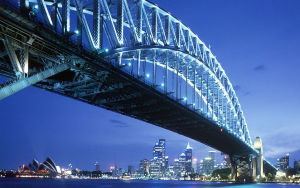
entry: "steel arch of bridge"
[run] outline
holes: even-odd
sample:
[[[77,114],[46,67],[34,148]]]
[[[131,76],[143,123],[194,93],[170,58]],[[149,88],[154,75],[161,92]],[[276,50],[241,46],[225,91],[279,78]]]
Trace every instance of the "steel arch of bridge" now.
[[[83,4],[81,0],[18,0],[18,5],[20,9],[30,6],[37,10],[37,18],[32,18],[42,21],[47,27],[61,35],[66,36],[75,41],[78,45],[103,54],[107,60],[111,62],[116,66],[141,79],[180,103],[186,105],[222,128],[227,130],[250,146],[252,146],[251,139],[242,109],[232,85],[217,59],[206,45],[190,29],[169,13],[163,10],[156,5],[144,0],[99,0],[87,1]],[[181,97],[182,89],[180,83],[185,80],[185,98]],[[168,87],[168,86],[170,82],[176,82],[176,89]],[[157,81],[158,79],[163,80],[162,90]],[[104,48],[109,48],[109,53],[102,53]],[[151,79],[147,79],[149,72],[151,72]],[[161,69],[160,73],[156,70]],[[144,70],[142,66],[146,67]]]

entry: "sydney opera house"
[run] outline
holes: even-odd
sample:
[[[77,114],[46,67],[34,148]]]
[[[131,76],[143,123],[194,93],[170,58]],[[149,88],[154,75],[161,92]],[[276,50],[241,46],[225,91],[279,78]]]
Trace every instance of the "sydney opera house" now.
[[[20,174],[25,175],[29,175],[44,176],[48,176],[53,177],[59,174],[60,172],[58,171],[60,171],[51,158],[47,157],[47,158],[43,163],[39,163],[35,158],[33,161],[33,162],[28,164],[28,166],[23,166],[22,173]]]

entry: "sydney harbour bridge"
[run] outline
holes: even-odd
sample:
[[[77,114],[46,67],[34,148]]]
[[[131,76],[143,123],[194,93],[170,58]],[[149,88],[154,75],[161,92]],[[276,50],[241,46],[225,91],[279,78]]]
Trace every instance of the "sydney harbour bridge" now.
[[[234,175],[237,181],[249,181],[262,177],[267,173],[276,173],[276,168],[263,158],[261,139],[258,138],[252,143],[247,123],[237,96],[230,81],[220,63],[210,50],[191,29],[169,13],[158,6],[146,0],[0,0],[0,75],[8,80],[0,86],[0,101],[29,86],[33,86],[138,119],[178,133],[203,143],[229,155],[232,163]]]

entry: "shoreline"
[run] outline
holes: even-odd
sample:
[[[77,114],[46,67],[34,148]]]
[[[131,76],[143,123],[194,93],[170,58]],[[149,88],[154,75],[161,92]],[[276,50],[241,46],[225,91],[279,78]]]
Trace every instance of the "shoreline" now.
[[[168,181],[173,181],[194,182],[213,183],[227,183],[239,185],[248,184],[293,184],[300,185],[300,182],[281,182],[283,181],[275,182],[269,182],[271,181],[263,182],[255,182],[243,183],[239,183],[234,181],[226,180],[222,181],[218,181],[212,180],[214,181],[193,180],[187,180],[169,179],[164,180],[156,179],[130,179],[112,178],[85,178],[87,177],[79,178],[65,178],[47,177],[0,177],[0,181],[2,179],[23,179],[21,180],[28,179],[39,179],[66,180],[95,180],[114,181],[163,181],[161,182]]]

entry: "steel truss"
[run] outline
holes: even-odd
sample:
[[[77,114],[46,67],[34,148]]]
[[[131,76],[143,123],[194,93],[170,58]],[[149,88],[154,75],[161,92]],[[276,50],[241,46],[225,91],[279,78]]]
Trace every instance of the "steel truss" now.
[[[251,139],[242,109],[231,83],[216,57],[206,45],[189,28],[169,13],[161,9],[157,6],[145,0],[114,0],[110,1],[104,0],[94,0],[91,5],[84,4],[79,0],[17,0],[20,10],[37,5],[38,17],[33,19],[39,19],[47,27],[59,35],[76,42],[80,46],[88,45],[86,49],[102,53],[105,47],[109,49],[109,53],[103,53],[107,61],[138,79],[142,80],[173,99],[192,109],[216,124],[221,128],[227,130],[250,146],[252,145]],[[28,44],[21,49],[23,56],[17,59],[10,40],[4,38],[6,50],[16,73],[21,75],[28,74]],[[91,96],[101,92],[102,81],[92,81],[79,88],[67,87],[62,85],[57,87],[80,97]],[[177,83],[171,90],[170,83]],[[152,79],[147,79],[149,73]],[[105,76],[100,79],[106,80]],[[72,14],[77,18],[73,19]],[[157,82],[163,80],[161,84]],[[163,89],[159,86],[163,84]]]

